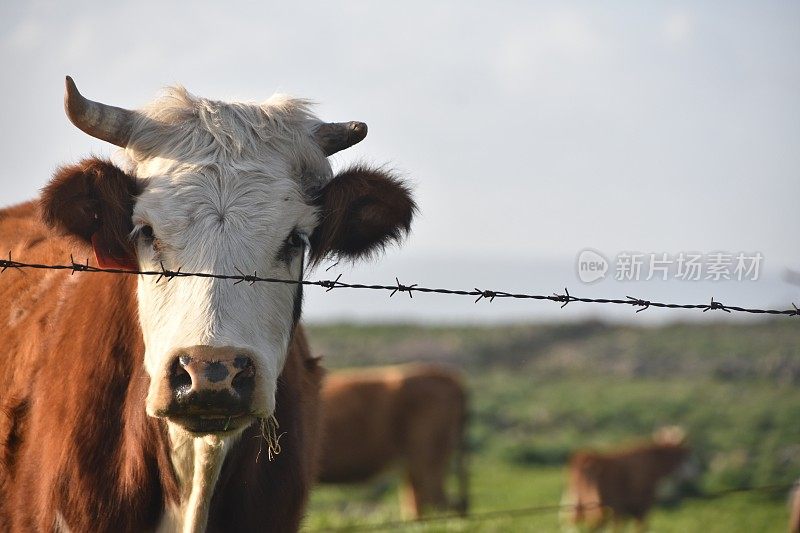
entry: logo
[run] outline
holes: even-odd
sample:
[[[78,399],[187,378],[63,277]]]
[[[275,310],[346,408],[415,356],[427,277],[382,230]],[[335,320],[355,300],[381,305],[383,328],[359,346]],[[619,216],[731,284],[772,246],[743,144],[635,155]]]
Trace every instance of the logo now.
[[[604,278],[609,268],[609,264],[606,258],[596,251],[589,249],[585,249],[578,254],[577,269],[578,278],[585,283],[592,283]]]

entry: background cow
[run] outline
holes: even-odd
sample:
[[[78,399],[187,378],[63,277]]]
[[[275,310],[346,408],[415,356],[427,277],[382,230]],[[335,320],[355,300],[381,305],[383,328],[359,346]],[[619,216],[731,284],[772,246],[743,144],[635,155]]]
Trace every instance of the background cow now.
[[[652,442],[637,445],[616,452],[604,453],[589,451],[575,453],[570,460],[568,486],[563,502],[566,506],[564,513],[572,524],[584,523],[593,528],[600,527],[610,520],[616,524],[628,518],[634,518],[638,529],[643,530],[646,516],[655,501],[657,486],[662,479],[677,470],[688,458],[690,450],[686,444],[683,432],[678,428],[672,427],[657,432]]]
[[[789,533],[800,533],[800,481],[797,481],[791,489],[789,497]]]
[[[280,531],[298,529],[315,463],[321,370],[310,354],[299,321],[303,286],[277,283],[235,284],[226,280],[193,277],[158,281],[155,277],[10,270],[0,284],[0,531],[116,531],[171,530]],[[65,106],[71,122],[89,134],[124,148],[120,166],[95,158],[59,169],[39,200],[0,210],[0,248],[20,260],[54,264],[95,255],[91,264],[104,267],[230,274],[239,270],[289,280],[302,280],[305,267],[331,254],[355,259],[373,253],[407,233],[415,207],[406,187],[386,172],[361,166],[334,175],[326,157],[361,140],[367,134],[364,123],[322,123],[304,101],[276,95],[262,104],[226,103],[195,97],[176,87],[142,111],[130,111],[86,100],[68,77]],[[273,415],[280,423],[282,453],[270,463],[261,435]]]
[[[331,483],[350,483],[368,480],[395,462],[402,463],[405,475],[403,506],[406,514],[417,518],[427,509],[445,509],[450,506],[445,492],[445,482],[451,459],[455,458],[459,494],[455,507],[460,513],[467,513],[468,491],[465,452],[467,396],[461,375],[452,369],[443,366],[423,364],[408,365],[339,372],[326,377],[322,392],[323,404],[322,448],[319,480]]]

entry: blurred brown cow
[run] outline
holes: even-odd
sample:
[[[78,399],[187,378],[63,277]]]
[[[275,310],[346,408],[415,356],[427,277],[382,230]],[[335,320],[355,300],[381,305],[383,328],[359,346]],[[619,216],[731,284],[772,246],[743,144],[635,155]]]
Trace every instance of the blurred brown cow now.
[[[366,481],[384,470],[392,463],[400,462],[404,468],[406,481],[403,493],[403,511],[406,516],[418,518],[425,510],[454,508],[464,515],[468,506],[468,484],[464,444],[467,412],[467,396],[461,374],[446,366],[427,364],[404,365],[334,373],[328,376],[323,387],[323,432],[319,480],[324,483],[353,483]],[[454,457],[458,482],[458,500],[451,505],[445,494],[445,478]]]
[[[671,427],[657,431],[652,441],[627,448],[617,452],[603,453],[588,451],[574,453],[569,465],[569,483],[563,502],[570,506],[565,509],[568,520],[574,525],[583,523],[592,528],[600,528],[611,520],[616,527],[626,519],[633,518],[639,531],[645,530],[645,517],[655,501],[657,486],[662,479],[674,472],[688,459],[690,450],[685,441],[685,436],[681,428]]]
[[[789,502],[789,514],[790,512],[789,529],[790,533],[800,533],[800,480],[795,482],[790,493]]]

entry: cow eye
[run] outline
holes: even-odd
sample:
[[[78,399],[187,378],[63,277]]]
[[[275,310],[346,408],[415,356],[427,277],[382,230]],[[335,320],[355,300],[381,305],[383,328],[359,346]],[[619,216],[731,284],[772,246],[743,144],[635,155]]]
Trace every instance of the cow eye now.
[[[278,254],[278,258],[288,264],[292,262],[298,256],[303,253],[304,249],[309,247],[309,242],[307,236],[303,233],[297,230],[294,230],[286,237]]]
[[[290,233],[286,240],[287,245],[294,248],[300,248],[306,243],[306,239],[304,235],[296,231],[292,231],[294,232]]]
[[[145,239],[152,240],[154,236],[153,227],[149,225],[145,225],[140,228],[140,233]]]

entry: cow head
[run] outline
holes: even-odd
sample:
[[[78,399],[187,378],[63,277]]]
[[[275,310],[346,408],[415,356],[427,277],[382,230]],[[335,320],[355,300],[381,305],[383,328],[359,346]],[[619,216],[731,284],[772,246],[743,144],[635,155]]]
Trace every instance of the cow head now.
[[[311,113],[308,102],[277,95],[260,104],[220,102],[194,97],[182,88],[170,88],[163,97],[142,110],[130,111],[87,100],[81,95],[68,77],[64,104],[70,120],[86,133],[124,148],[124,169],[94,158],[59,170],[42,195],[44,219],[54,227],[92,244],[99,266],[151,271],[162,269],[221,274],[257,272],[260,277],[301,280],[305,267],[331,255],[354,259],[368,256],[408,232],[415,206],[407,188],[387,171],[359,166],[334,175],[326,157],[364,139],[365,123],[323,123]],[[137,293],[140,323],[145,345],[144,365],[151,378],[146,407],[148,414],[169,420],[193,434],[221,434],[241,430],[255,419],[269,416],[274,411],[277,382],[301,308],[302,286],[282,283],[235,284],[229,280],[187,277],[166,281],[139,275]]]

